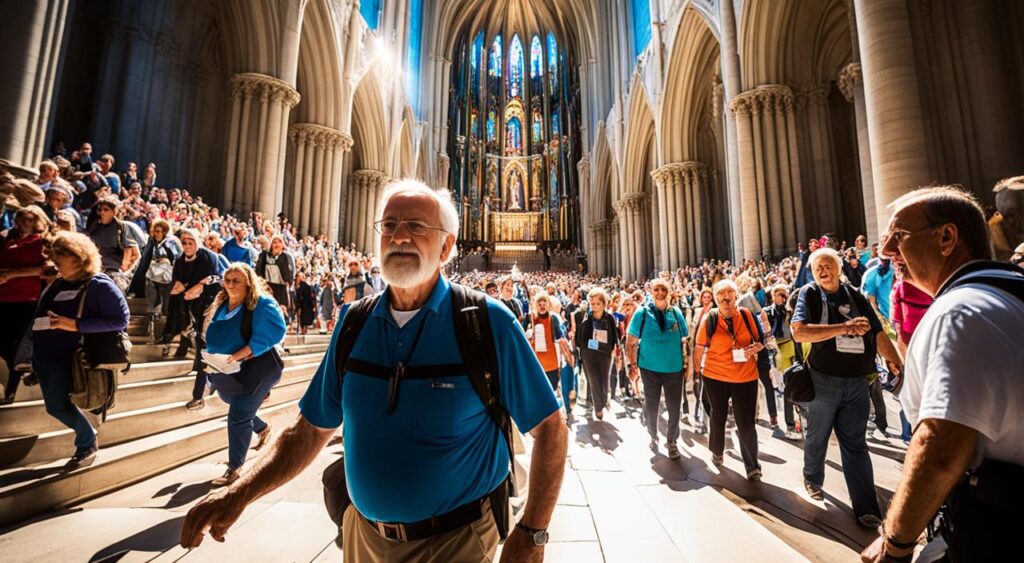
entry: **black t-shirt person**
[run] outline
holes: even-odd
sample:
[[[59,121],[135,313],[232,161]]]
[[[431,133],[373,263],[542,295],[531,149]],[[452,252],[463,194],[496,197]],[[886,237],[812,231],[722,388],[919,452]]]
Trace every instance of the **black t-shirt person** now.
[[[822,324],[822,295],[826,295],[827,311],[827,325],[840,324],[863,315],[870,324],[870,331],[858,338],[863,342],[863,353],[847,353],[837,350],[837,339],[833,338],[820,342],[813,343],[808,358],[809,364],[815,371],[837,377],[863,377],[876,371],[875,359],[877,352],[876,335],[883,330],[880,321],[865,297],[849,284],[844,284],[834,293],[825,292],[815,283],[810,283],[800,290],[792,321],[815,325]]]

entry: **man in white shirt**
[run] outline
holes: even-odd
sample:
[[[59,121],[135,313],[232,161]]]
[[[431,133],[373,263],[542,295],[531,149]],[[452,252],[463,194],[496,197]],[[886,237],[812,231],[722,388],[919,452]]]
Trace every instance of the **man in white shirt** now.
[[[862,553],[863,561],[910,560],[919,537],[944,502],[942,533],[952,561],[1001,559],[1013,549],[1023,520],[1020,501],[1024,492],[1024,349],[1018,341],[1024,330],[1024,303],[1019,296],[1024,285],[1024,270],[991,261],[991,244],[983,212],[973,196],[951,187],[917,189],[892,204],[892,215],[880,253],[907,267],[919,288],[936,298],[911,338],[905,368],[905,381],[899,398],[915,431],[907,453],[902,477],[889,508],[879,539]]]

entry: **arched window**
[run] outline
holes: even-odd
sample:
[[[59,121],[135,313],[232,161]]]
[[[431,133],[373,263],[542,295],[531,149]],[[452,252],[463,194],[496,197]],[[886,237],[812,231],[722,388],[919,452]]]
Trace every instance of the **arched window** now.
[[[498,77],[502,76],[502,40],[500,35],[494,38],[491,48],[490,55],[490,61],[488,67],[488,74],[492,77]]]
[[[518,35],[515,35],[510,45],[509,53],[508,94],[510,98],[522,97],[525,88],[523,72],[524,66],[524,55],[522,43]]]
[[[557,41],[553,33],[549,32],[547,37],[548,47],[548,63],[550,86],[551,93],[554,94],[557,90],[557,86],[558,50]]]
[[[543,56],[544,56],[542,44],[539,36],[534,35],[531,44],[531,70],[530,75],[531,79],[543,76],[544,64]]]

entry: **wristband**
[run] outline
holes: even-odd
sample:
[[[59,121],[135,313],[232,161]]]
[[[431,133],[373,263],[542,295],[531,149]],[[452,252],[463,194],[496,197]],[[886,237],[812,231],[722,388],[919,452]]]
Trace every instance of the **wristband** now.
[[[899,550],[907,550],[915,548],[918,542],[916,540],[909,542],[903,542],[899,541],[892,535],[887,532],[883,524],[880,528],[881,535],[883,536],[885,543]]]

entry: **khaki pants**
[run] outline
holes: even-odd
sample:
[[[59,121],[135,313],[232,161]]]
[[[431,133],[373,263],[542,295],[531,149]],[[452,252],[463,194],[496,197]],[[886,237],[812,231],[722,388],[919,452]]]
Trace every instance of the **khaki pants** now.
[[[425,539],[405,542],[387,539],[379,535],[375,528],[351,506],[344,512],[342,531],[343,559],[345,563],[405,562],[432,563],[490,562],[494,560],[499,540],[499,536],[489,504],[485,502],[483,516],[477,521],[448,533]]]

